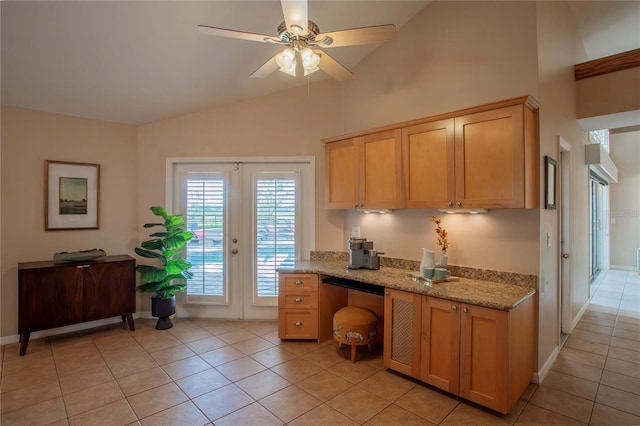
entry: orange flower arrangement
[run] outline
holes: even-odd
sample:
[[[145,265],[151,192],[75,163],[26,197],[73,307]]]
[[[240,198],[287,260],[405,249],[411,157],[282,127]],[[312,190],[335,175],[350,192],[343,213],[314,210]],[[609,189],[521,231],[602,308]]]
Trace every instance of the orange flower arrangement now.
[[[440,246],[443,251],[447,250],[451,243],[448,237],[447,231],[440,226],[441,220],[433,215],[430,220],[436,224],[436,232],[438,236],[437,240],[437,244]]]

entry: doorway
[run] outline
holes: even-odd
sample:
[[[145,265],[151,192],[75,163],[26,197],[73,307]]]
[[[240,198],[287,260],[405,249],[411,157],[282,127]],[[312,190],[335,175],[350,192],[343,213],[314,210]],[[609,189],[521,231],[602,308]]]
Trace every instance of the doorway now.
[[[176,312],[180,317],[231,319],[277,319],[278,269],[295,266],[295,260],[307,257],[313,243],[314,181],[313,160],[306,157],[296,160],[261,159],[213,160],[199,161],[174,160],[170,166],[172,179],[171,206],[186,218],[187,226],[195,235],[186,248],[186,259],[192,263],[193,278],[187,281],[187,289],[176,298]]]

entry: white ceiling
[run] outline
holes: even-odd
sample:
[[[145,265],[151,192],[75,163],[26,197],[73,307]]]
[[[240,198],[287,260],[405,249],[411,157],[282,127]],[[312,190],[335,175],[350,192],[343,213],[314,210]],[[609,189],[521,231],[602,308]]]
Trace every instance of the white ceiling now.
[[[277,72],[264,79],[247,77],[279,50],[279,46],[247,41],[208,36],[198,33],[195,26],[202,24],[259,33],[277,35],[276,28],[283,19],[280,1],[235,1],[1,1],[1,104],[123,123],[141,124],[270,93],[308,83],[305,77],[294,78]],[[634,1],[570,2],[571,9],[578,22],[588,58],[593,59],[640,47],[640,2]],[[310,0],[309,17],[325,32],[351,28],[392,23],[399,29],[431,1],[382,1],[378,0],[334,1]],[[378,46],[366,45],[330,49],[330,54],[350,70]],[[311,76],[311,82],[330,77],[320,71]]]

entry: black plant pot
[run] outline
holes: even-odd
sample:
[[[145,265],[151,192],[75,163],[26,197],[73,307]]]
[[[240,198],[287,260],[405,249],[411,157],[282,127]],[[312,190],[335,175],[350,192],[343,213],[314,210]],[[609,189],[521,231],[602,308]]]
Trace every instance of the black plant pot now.
[[[175,295],[170,298],[162,298],[158,295],[154,295],[151,299],[152,303],[152,316],[159,317],[155,328],[158,330],[165,330],[173,327],[173,325],[169,317],[175,313]]]

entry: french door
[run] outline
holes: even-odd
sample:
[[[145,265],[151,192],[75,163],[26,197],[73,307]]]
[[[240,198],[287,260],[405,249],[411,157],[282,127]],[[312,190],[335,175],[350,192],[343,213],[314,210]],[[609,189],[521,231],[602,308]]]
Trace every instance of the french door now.
[[[307,258],[313,242],[313,207],[314,203],[313,162],[304,158],[297,161],[268,161],[262,160],[226,162],[220,161],[175,163],[171,165],[173,180],[173,210],[185,216],[188,227],[196,236],[187,246],[186,257],[192,264],[193,278],[187,281],[188,289],[177,297],[177,315],[185,317],[242,319],[277,319],[278,268],[293,267],[295,259]]]

